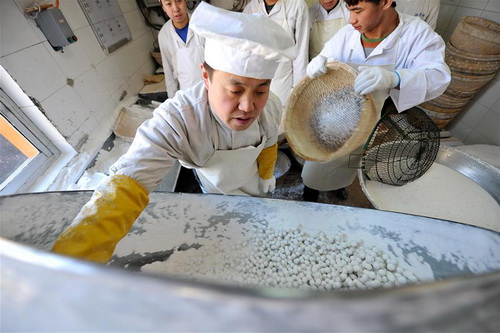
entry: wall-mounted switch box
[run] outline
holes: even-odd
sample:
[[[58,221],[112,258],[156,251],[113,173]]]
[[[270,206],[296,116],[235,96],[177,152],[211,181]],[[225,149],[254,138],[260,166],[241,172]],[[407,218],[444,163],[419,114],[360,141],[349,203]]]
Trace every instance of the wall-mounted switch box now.
[[[37,13],[35,20],[54,50],[59,51],[63,49],[63,47],[67,46],[77,41],[77,39],[59,8],[50,8]]]

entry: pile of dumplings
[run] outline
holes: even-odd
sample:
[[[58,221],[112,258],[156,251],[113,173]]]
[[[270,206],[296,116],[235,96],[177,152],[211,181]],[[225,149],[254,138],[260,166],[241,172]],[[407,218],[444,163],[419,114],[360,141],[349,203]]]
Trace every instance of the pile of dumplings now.
[[[299,228],[276,230],[269,228],[256,233],[246,241],[228,246],[223,244],[224,240],[189,251],[196,251],[196,255],[191,255],[189,260],[182,260],[182,264],[177,264],[174,274],[195,280],[201,280],[247,287],[271,287],[316,290],[335,290],[389,288],[418,283],[418,278],[410,271],[403,268],[387,254],[376,248],[363,246],[362,242],[349,240],[343,233],[329,237],[322,231],[313,237]]]

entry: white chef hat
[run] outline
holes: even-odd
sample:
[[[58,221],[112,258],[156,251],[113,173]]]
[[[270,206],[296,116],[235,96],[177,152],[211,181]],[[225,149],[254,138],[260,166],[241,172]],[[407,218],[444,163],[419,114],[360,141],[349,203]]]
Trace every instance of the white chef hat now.
[[[201,2],[192,15],[189,26],[197,34],[205,38],[205,62],[214,69],[245,77],[260,79],[272,79],[279,63],[296,57],[296,49],[294,41],[280,25],[268,18],[259,14],[247,14],[229,11]]]

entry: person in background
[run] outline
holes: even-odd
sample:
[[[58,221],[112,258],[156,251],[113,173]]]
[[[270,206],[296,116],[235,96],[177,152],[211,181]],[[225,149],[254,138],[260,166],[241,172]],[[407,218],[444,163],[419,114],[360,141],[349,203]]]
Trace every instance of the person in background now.
[[[308,8],[304,0],[251,0],[245,7],[243,12],[248,14],[259,13],[281,25],[286,32],[291,36],[296,44],[297,50],[297,56],[295,60],[281,63],[272,82],[271,90],[279,97],[285,107],[292,89],[306,74],[306,67],[308,63],[309,35],[310,26],[309,19]]]
[[[265,17],[232,12],[201,2],[193,14],[191,22],[191,29],[206,39],[205,60],[201,70],[202,81],[187,90],[180,90],[172,99],[168,99],[154,111],[154,116],[140,126],[129,150],[110,169],[110,176],[98,186],[91,199],[81,210],[73,222],[58,238],[53,248],[54,252],[104,263],[109,260],[117,244],[127,233],[136,219],[148,203],[148,194],[154,190],[177,159],[183,166],[194,169],[204,192],[229,195],[243,195],[264,196],[275,188],[274,167],[277,156],[278,127],[282,114],[282,107],[278,98],[270,92],[271,81],[280,62],[292,59],[295,55],[295,43],[280,26]]]
[[[318,0],[320,1],[312,5],[309,9],[309,15],[311,26],[309,45],[309,59],[313,58],[319,54],[327,41],[331,39],[342,27],[346,25],[349,19],[349,12],[343,0]]]
[[[200,66],[203,62],[204,58],[204,46],[205,42],[204,38],[196,34],[189,27],[189,16],[187,8],[186,0],[159,0],[163,10],[170,19],[162,27],[158,35],[158,40],[162,61],[168,98],[173,98],[176,92],[180,89],[190,88],[201,80],[201,71]]]
[[[445,42],[427,23],[416,17],[396,12],[393,0],[344,0],[350,12],[349,24],[343,28],[328,41],[319,55],[311,60],[307,67],[307,76],[315,78],[327,72],[326,62],[336,60],[350,65],[359,72],[355,80],[354,91],[361,95],[371,94],[379,117],[386,99],[390,98],[399,112],[440,96],[445,90],[451,81],[450,70],[444,61]],[[335,190],[339,198],[346,199],[348,195],[344,188],[350,185],[356,176],[357,168],[349,167],[349,156],[323,163],[306,161],[302,173],[304,185],[304,201],[318,201],[319,191],[330,191]],[[359,164],[359,157],[362,152],[362,146],[351,153],[358,156],[356,163],[351,156],[351,166]]]
[[[398,3],[397,4],[396,9],[402,13],[410,15],[419,17],[426,22],[435,30],[437,23],[440,7],[440,0],[398,0],[394,2]]]

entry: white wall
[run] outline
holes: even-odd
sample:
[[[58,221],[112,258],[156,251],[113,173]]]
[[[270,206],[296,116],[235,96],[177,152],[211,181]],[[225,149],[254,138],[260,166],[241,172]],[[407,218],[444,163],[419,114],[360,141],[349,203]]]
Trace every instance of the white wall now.
[[[64,48],[64,53],[54,51],[33,19],[26,18],[22,10],[32,5],[33,0],[0,0],[0,63],[26,93],[38,101],[48,119],[79,154],[71,163],[82,169],[88,164],[110,133],[117,118],[120,99],[123,93],[129,97],[137,94],[143,86],[143,76],[154,72],[154,63],[149,53],[152,48],[155,36],[145,24],[135,0],[117,0],[120,6],[132,35],[132,41],[109,55],[105,54],[94,34],[77,0],[60,0],[60,8],[74,33],[79,38],[77,42]],[[70,178],[78,177],[72,173],[70,164],[64,174]],[[84,170],[73,170],[78,173]]]
[[[500,79],[498,73],[495,78],[486,85],[446,128],[456,137],[466,144],[479,144],[477,143],[500,145]],[[451,35],[458,23],[460,18],[466,16],[476,16],[485,18],[500,23],[500,0],[441,0],[441,6],[436,31],[442,36],[445,41],[449,40]]]

